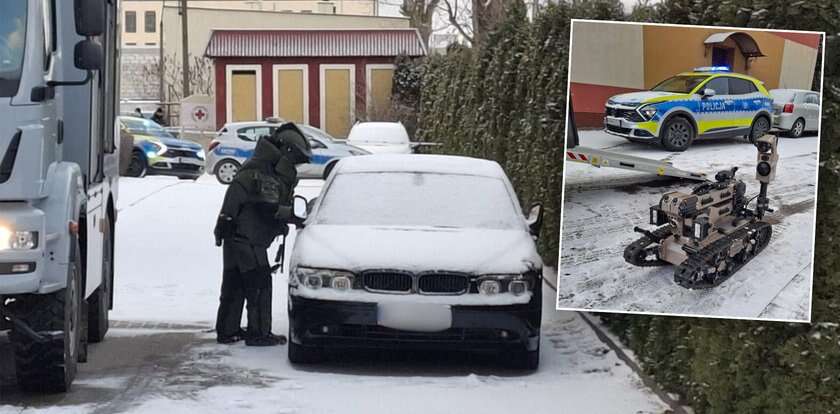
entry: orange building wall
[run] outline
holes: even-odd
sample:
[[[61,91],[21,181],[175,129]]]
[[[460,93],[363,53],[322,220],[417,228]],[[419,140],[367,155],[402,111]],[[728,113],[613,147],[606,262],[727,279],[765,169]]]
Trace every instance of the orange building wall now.
[[[658,26],[646,26],[643,33],[644,43],[645,87],[649,88],[661,81],[677,73],[688,71],[696,67],[712,65],[711,47],[706,54],[704,40],[714,33],[732,31],[719,29]],[[762,52],[767,56],[754,59],[750,62],[750,68],[746,70],[743,56],[732,39],[728,39],[726,45],[735,48],[733,71],[750,75],[762,80],[769,89],[777,87],[784,51],[784,38],[768,32],[743,30],[754,38]]]

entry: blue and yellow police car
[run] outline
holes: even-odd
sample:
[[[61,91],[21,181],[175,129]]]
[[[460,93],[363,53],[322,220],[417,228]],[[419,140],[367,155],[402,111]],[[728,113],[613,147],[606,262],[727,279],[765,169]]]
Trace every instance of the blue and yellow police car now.
[[[725,137],[745,136],[752,142],[766,133],[772,126],[772,99],[761,81],[749,76],[732,72],[726,67],[703,67],[676,75],[661,82],[648,91],[628,93],[613,96],[607,100],[604,121],[606,132],[632,141],[656,143],[671,151],[685,151],[695,139]]]

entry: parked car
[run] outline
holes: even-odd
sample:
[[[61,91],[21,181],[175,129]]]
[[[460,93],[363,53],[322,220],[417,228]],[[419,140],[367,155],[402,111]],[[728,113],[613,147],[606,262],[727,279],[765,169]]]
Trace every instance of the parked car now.
[[[542,262],[534,244],[542,222],[542,205],[534,205],[525,219],[512,186],[499,164],[492,161],[442,155],[399,155],[391,154],[344,158],[326,182],[319,197],[307,203],[308,216],[297,236],[290,261],[289,294],[289,360],[294,363],[312,363],[320,361],[326,348],[365,348],[432,349],[501,352],[505,359],[521,368],[536,369],[538,365],[542,298]]]
[[[788,132],[791,137],[800,137],[805,131],[817,131],[819,126],[820,118],[820,97],[819,93],[809,90],[789,89],[774,89],[769,91],[773,99],[773,126],[781,130]]]
[[[218,136],[209,144],[207,172],[216,176],[217,180],[223,184],[229,184],[243,163],[252,156],[257,140],[264,135],[271,135],[282,121],[275,119],[263,121],[227,123],[219,132]],[[298,167],[298,173],[300,178],[322,178],[328,176],[339,159],[349,156],[369,154],[366,150],[340,142],[322,130],[305,124],[296,124],[308,138],[313,150],[312,162]]]
[[[362,122],[354,125],[349,133],[347,140],[348,143],[368,151],[373,154],[407,154],[412,152],[412,146],[409,140],[408,134],[402,123],[396,122]]]
[[[129,135],[133,140],[133,148],[126,175],[134,177],[140,177],[146,175],[164,175],[175,176],[182,179],[196,179],[204,173],[205,159],[205,152],[202,146],[194,142],[176,138],[162,127],[150,120],[131,116],[122,116],[118,118],[121,131],[121,135]]]
[[[606,132],[632,141],[657,143],[672,151],[684,151],[697,139],[745,136],[752,142],[770,130],[772,119],[772,99],[761,81],[752,77],[731,72],[726,67],[705,67],[676,75],[661,82],[648,91],[628,93],[612,96],[606,103],[604,123]]]

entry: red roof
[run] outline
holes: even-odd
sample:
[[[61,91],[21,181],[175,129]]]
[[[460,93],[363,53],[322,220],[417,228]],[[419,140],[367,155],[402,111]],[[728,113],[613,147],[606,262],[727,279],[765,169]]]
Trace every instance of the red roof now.
[[[426,50],[417,30],[412,29],[312,30],[214,30],[205,52],[206,57],[348,57],[371,56],[396,56],[400,54],[411,56],[422,56],[426,54]]]

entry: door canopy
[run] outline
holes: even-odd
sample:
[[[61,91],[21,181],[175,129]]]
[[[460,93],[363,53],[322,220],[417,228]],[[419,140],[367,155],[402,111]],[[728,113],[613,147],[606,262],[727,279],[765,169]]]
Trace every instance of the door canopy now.
[[[730,37],[736,44],[744,57],[751,58],[761,57],[765,56],[761,51],[757,43],[753,37],[744,32],[724,32],[720,33],[715,33],[709,36],[703,43],[708,47],[719,45],[723,45]]]

